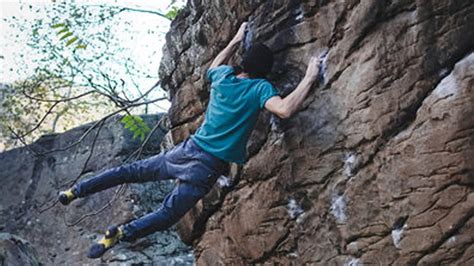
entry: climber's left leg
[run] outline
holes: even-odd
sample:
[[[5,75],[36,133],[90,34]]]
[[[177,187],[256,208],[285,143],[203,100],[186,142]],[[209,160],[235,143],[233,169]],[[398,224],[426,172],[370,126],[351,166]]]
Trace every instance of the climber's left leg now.
[[[181,181],[176,186],[171,193],[166,196],[162,206],[157,210],[127,224],[119,226],[110,227],[105,236],[90,248],[88,255],[89,258],[97,258],[101,256],[109,249],[115,245],[121,240],[129,241],[143,237],[156,231],[164,230],[168,228],[178,221],[185,213],[195,205],[197,201],[203,197],[209,190],[209,187],[202,187]]]

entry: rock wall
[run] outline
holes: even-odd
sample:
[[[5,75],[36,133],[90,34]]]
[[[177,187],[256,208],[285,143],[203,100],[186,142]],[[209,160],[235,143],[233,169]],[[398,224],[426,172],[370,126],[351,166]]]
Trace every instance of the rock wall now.
[[[211,61],[230,40],[242,21],[251,21],[254,40],[266,43],[274,52],[276,60],[270,80],[284,96],[295,88],[304,73],[310,55],[328,51],[322,82],[314,86],[298,114],[284,121],[264,112],[248,146],[250,159],[242,168],[234,166],[228,181],[224,180],[180,222],[179,229],[183,239],[194,246],[197,263],[201,265],[264,263],[333,265],[444,264],[470,265],[474,264],[474,122],[474,2],[461,0],[370,0],[298,1],[294,0],[256,1],[222,1],[190,0],[174,22],[168,35],[160,71],[163,86],[169,91],[172,101],[170,113],[173,140],[177,143],[193,132],[202,122],[209,94],[209,85],[205,78],[205,73]],[[232,61],[238,63],[238,55]]]
[[[137,184],[130,185],[120,192],[107,208],[108,202],[115,198],[117,188],[107,190],[78,200],[66,207],[59,204],[53,205],[59,191],[69,186],[76,177],[85,178],[111,167],[117,166],[135,159],[132,155],[140,146],[140,140],[132,140],[133,133],[125,129],[120,122],[121,117],[112,117],[103,126],[98,134],[96,126],[79,144],[74,145],[93,124],[88,124],[61,134],[47,135],[27,147],[11,150],[0,154],[0,231],[15,234],[28,241],[27,249],[16,238],[0,239],[0,255],[7,265],[37,265],[38,261],[44,265],[95,265],[104,262],[111,264],[155,263],[159,262],[169,266],[183,261],[191,263],[195,260],[188,247],[180,241],[174,230],[160,232],[130,244],[124,243],[106,254],[101,260],[91,260],[86,257],[88,248],[110,225],[122,223],[158,208],[164,196],[173,186],[174,182]],[[166,131],[166,127],[159,127],[153,134],[148,143],[143,149],[142,157],[147,157],[160,151],[160,144]],[[151,129],[159,120],[161,115],[141,116]],[[32,259],[28,251],[30,247],[37,251],[37,260]],[[89,215],[86,219],[73,226],[83,215]],[[32,151],[46,153],[42,156],[33,156]],[[23,257],[17,259],[17,253]],[[46,211],[49,206],[53,207]]]
[[[35,251],[28,242],[21,238],[17,236],[6,233],[0,233],[0,265],[22,265],[37,266],[41,264],[38,261],[37,256]]]

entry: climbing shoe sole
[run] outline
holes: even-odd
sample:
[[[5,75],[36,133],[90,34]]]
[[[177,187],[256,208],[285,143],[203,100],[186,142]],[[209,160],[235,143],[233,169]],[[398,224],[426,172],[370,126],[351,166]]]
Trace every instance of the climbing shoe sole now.
[[[91,246],[87,255],[87,257],[92,258],[98,258],[102,256],[107,250],[111,248],[117,244],[119,240],[123,238],[123,230],[120,228],[116,226],[110,226],[106,232],[104,237],[97,243]]]
[[[70,204],[73,200],[77,198],[76,196],[73,188],[69,189],[65,191],[62,191],[59,193],[58,200],[62,205],[66,205]]]

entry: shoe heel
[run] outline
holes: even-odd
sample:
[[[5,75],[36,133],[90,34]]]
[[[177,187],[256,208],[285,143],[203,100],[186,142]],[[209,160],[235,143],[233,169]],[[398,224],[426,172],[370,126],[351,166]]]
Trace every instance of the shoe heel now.
[[[118,233],[118,227],[116,226],[112,226],[108,228],[105,234],[105,238],[109,239],[115,237]]]
[[[63,205],[69,205],[73,200],[77,198],[77,191],[74,189],[76,188],[71,188],[71,189],[63,191],[60,192],[58,196],[58,201]]]

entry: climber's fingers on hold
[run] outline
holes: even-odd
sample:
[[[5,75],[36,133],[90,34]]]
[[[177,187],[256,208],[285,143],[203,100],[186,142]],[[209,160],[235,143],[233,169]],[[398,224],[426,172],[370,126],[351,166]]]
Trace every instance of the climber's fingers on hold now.
[[[316,54],[312,56],[311,56],[310,60],[311,64],[318,65],[320,61],[320,54]]]
[[[247,27],[248,23],[247,21],[244,21],[241,25],[239,29],[239,31],[245,31],[246,27]]]
[[[307,68],[306,75],[310,77],[314,77],[317,76],[319,69],[319,65],[320,61],[319,58],[319,54],[317,55],[313,55],[309,60]]]
[[[247,26],[248,22],[243,22],[240,27],[235,37],[239,40],[242,40],[245,34],[245,30]]]

